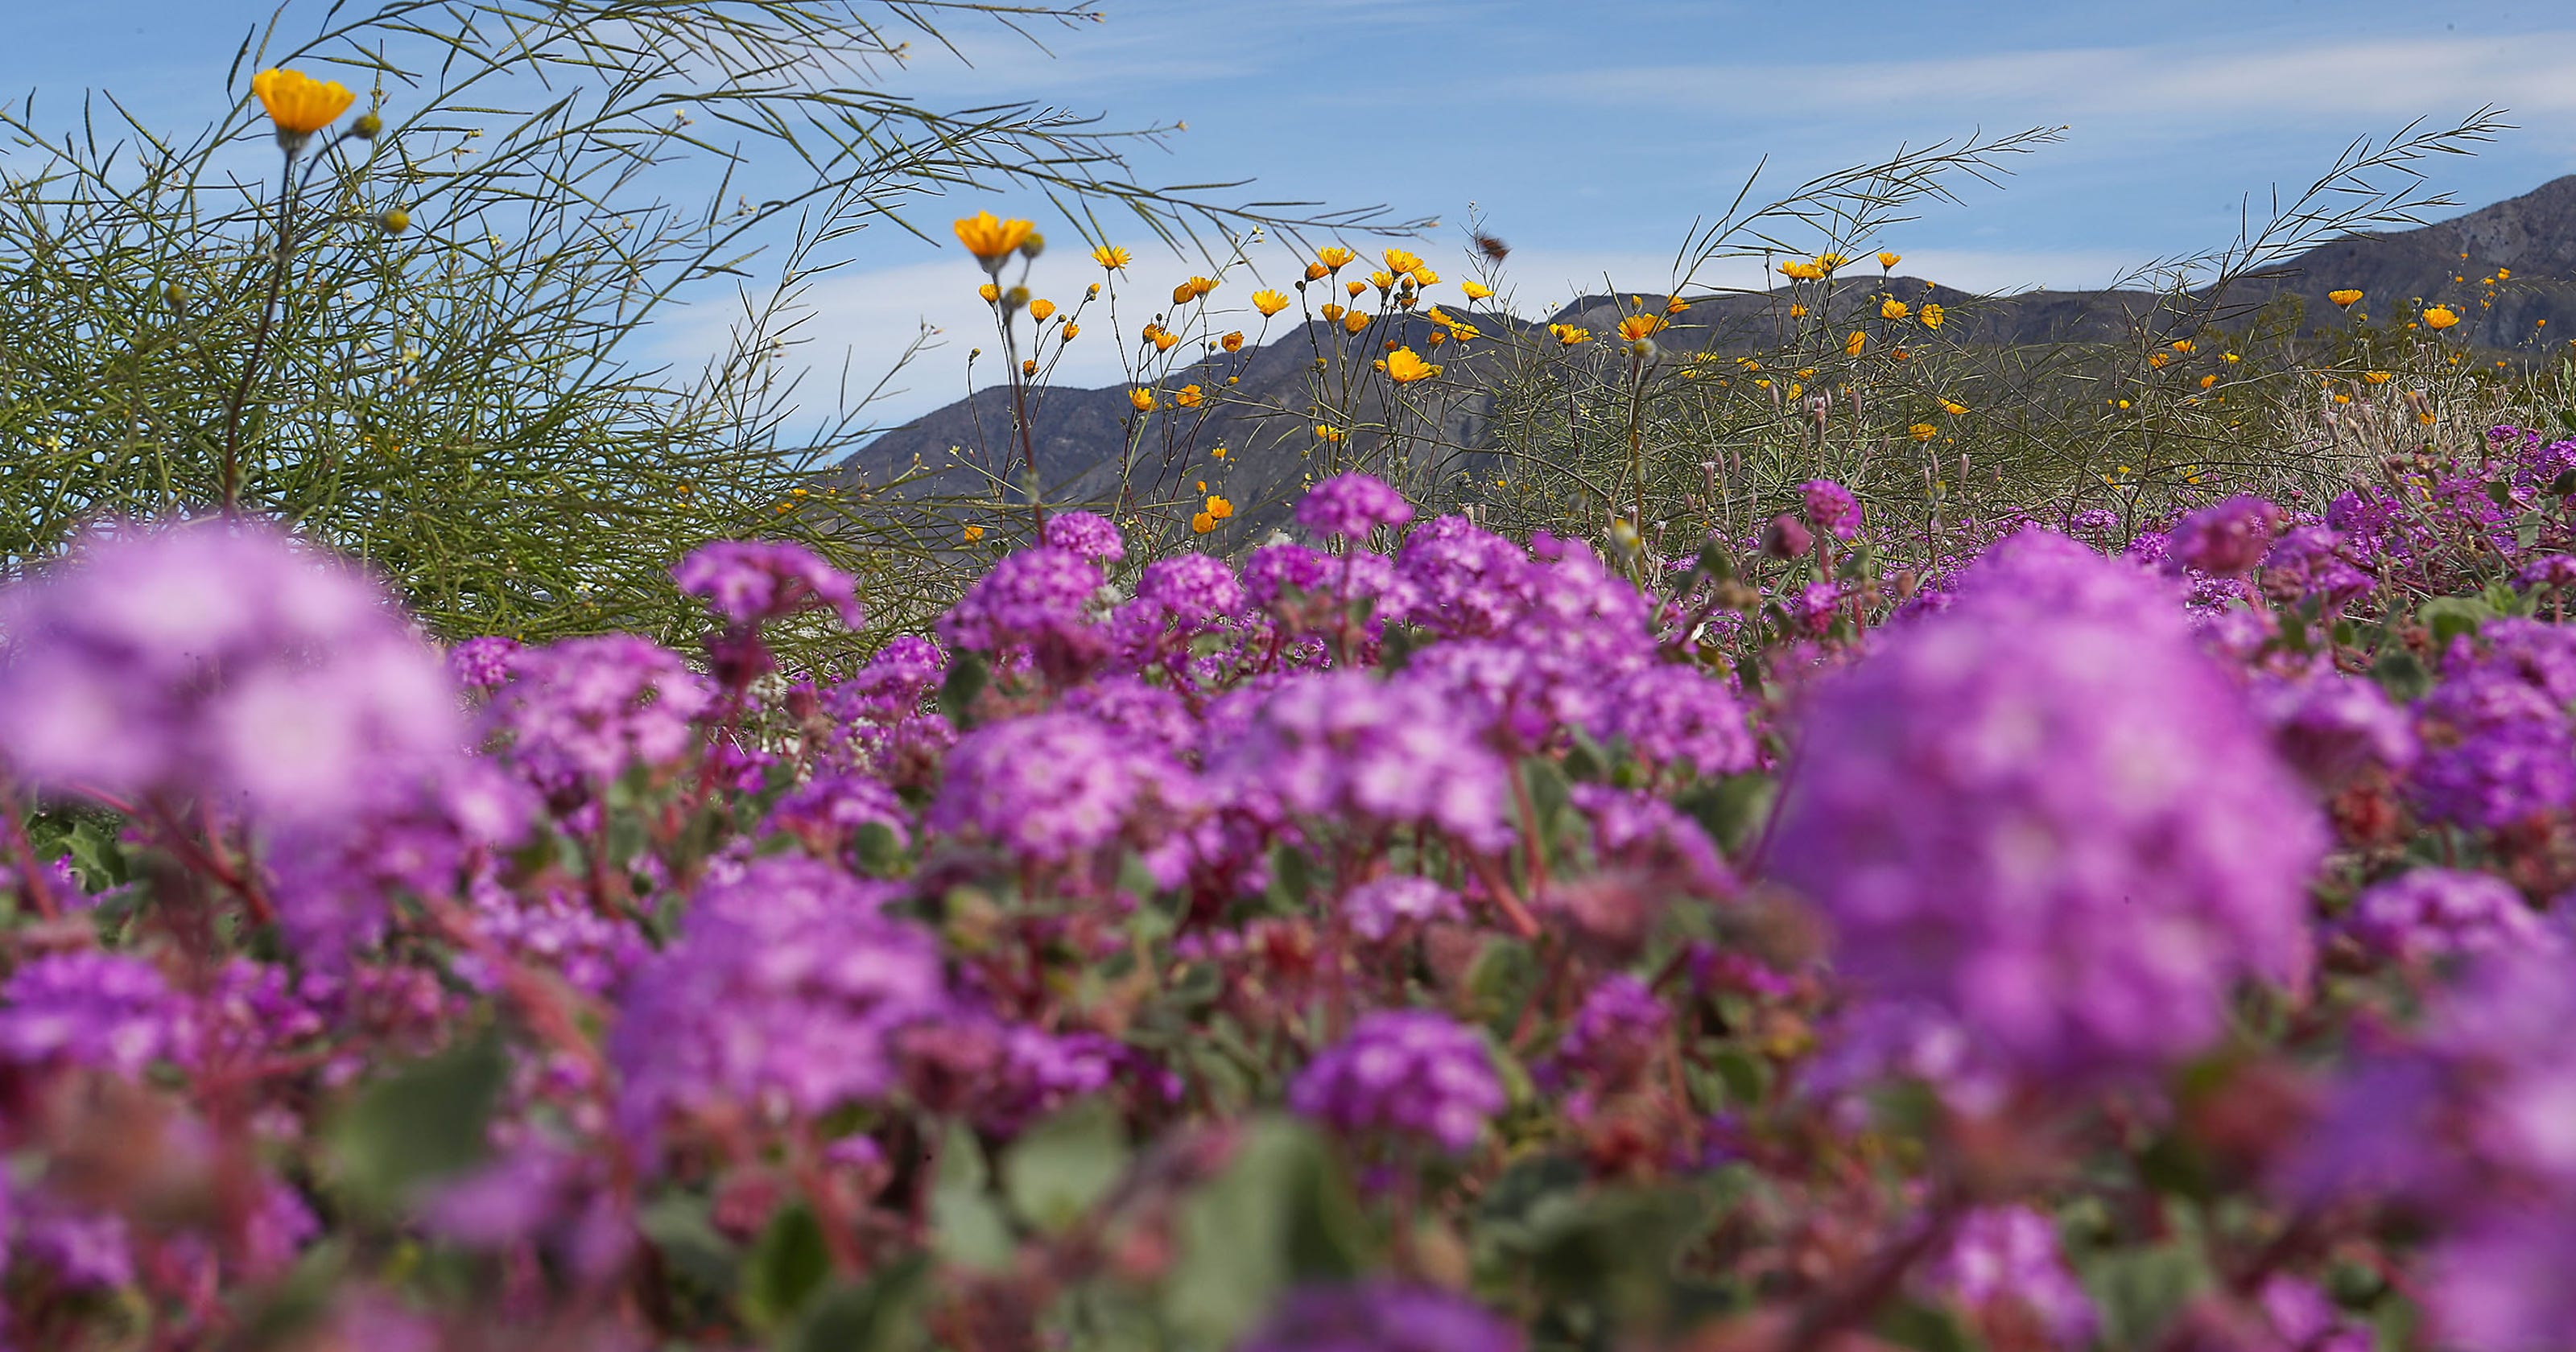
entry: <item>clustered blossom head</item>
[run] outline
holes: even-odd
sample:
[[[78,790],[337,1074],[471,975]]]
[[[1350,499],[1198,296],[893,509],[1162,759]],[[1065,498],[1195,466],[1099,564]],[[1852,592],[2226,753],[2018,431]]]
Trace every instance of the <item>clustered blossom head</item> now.
[[[2411,716],[2371,680],[2330,674],[2258,681],[2252,692],[2254,708],[2270,729],[2275,750],[2320,789],[2339,790],[2371,768],[2400,773],[2413,765],[2420,751]]]
[[[1444,831],[1476,849],[1494,849],[1509,842],[1511,831],[1504,817],[1508,770],[1504,762],[1456,719],[1454,707],[1437,688],[1401,675],[1388,681],[1361,672],[1325,672],[1288,677],[1267,695],[1244,736],[1225,752],[1217,771],[1238,796],[1267,797],[1292,814],[1392,825],[1421,823]]]
[[[439,653],[411,629],[380,587],[342,562],[306,549],[262,524],[221,519],[174,526],[101,528],[80,540],[66,560],[0,595],[0,627],[11,643],[0,669],[0,749],[24,780],[59,793],[102,792],[130,801],[154,792],[200,799],[222,811],[248,811],[270,821],[317,821],[383,798],[456,759],[465,741],[456,695]]]
[[[1833,481],[1818,479],[1800,485],[1806,521],[1814,530],[1827,534],[1838,540],[1849,541],[1857,535],[1862,525],[1862,512],[1857,499],[1847,487]]]
[[[2546,924],[2511,885],[2492,875],[2441,868],[2418,868],[2362,892],[2343,921],[2343,929],[2368,951],[2385,958],[2415,962],[2444,955],[2486,952],[2506,948],[2550,950],[2561,946],[2561,933]]]
[[[939,636],[953,646],[987,652],[1043,643],[1077,641],[1088,635],[1091,604],[1105,581],[1096,565],[1076,552],[1051,546],[1024,550],[1004,557],[971,585],[962,599],[938,623]]]
[[[1523,1352],[1526,1342],[1518,1329],[1471,1301],[1445,1290],[1384,1280],[1348,1285],[1296,1289],[1236,1348],[1234,1352]]]
[[[1640,978],[1627,973],[1615,973],[1602,979],[1587,993],[1557,1047],[1557,1061],[1611,1083],[1623,1081],[1636,1074],[1662,1040],[1672,1021],[1671,1009]]]
[[[1094,564],[1117,563],[1126,557],[1125,543],[1116,527],[1107,519],[1089,511],[1067,510],[1054,513],[1047,518],[1041,537],[1043,545],[1068,552]]]
[[[156,1061],[175,1060],[190,1051],[194,1039],[189,1008],[155,967],[131,957],[78,951],[38,958],[12,973],[0,991],[0,1061],[23,1066],[73,1065],[136,1077]]]
[[[856,581],[801,545],[783,541],[717,541],[694,550],[673,567],[672,576],[681,593],[703,599],[718,616],[734,627],[751,627],[813,608],[830,608],[852,629],[863,626],[866,614],[856,596]]]
[[[1772,846],[1775,874],[1818,903],[1835,929],[1838,966],[1865,991],[1941,1007],[2024,1071],[2054,1076],[2153,1066],[2194,1052],[2219,1033],[2229,983],[2241,977],[2297,978],[2308,962],[2304,878],[2324,843],[2316,809],[2273,755],[2242,699],[2135,574],[2059,538],[2030,543],[1970,572],[1955,606],[1900,630],[1817,696]]]
[[[2089,1346],[2099,1323],[2099,1313],[2064,1257],[2056,1225],[2043,1215],[2023,1207],[1989,1207],[1976,1210],[1960,1222],[1945,1252],[1920,1274],[1920,1285],[1960,1305],[1981,1326],[2005,1329],[2035,1325],[2052,1347],[2073,1348]]]
[[[550,793],[598,789],[634,765],[663,766],[679,760],[698,745],[695,719],[714,703],[712,688],[676,654],[631,635],[619,634],[566,640],[517,654],[511,681],[495,693],[488,711],[491,726],[506,740],[508,757],[536,787]]]
[[[1341,912],[1355,934],[1371,942],[1383,942],[1403,930],[1438,920],[1462,922],[1467,918],[1458,894],[1430,879],[1411,875],[1396,874],[1376,879],[1352,889],[1341,900]]]
[[[1755,747],[1745,712],[1726,685],[1698,670],[1680,664],[1658,663],[1638,668],[1612,689],[1591,732],[1599,739],[1623,738],[1631,749],[1655,765],[1687,764],[1704,777],[1749,770],[1755,761]]]
[[[449,671],[459,686],[470,691],[486,694],[501,687],[510,679],[515,655],[524,647],[518,640],[500,636],[482,636],[466,640],[451,647],[448,652]]]
[[[620,1117],[637,1139],[649,1139],[672,1117],[728,1109],[765,1121],[791,1114],[807,1117],[886,1097],[899,1085],[893,1035],[910,1024],[945,1017],[951,1009],[937,938],[926,929],[883,913],[900,889],[856,880],[836,867],[808,858],[783,856],[759,860],[732,881],[711,884],[694,897],[677,940],[635,973],[608,1047],[621,1078]]]
[[[2238,576],[2261,564],[2286,520],[2280,507],[2265,499],[2240,495],[2183,516],[2168,535],[2168,558],[2214,576]]]
[[[1425,1010],[1387,1009],[1364,1014],[1343,1040],[1324,1051],[1295,1078],[1287,1098],[1290,1108],[1354,1138],[1433,1145],[1454,1153],[1468,1150],[1507,1103],[1488,1048],[1478,1034],[1443,1015]]]
[[[1232,569],[1220,560],[1204,554],[1185,553],[1158,560],[1143,568],[1136,587],[1137,600],[1157,607],[1167,616],[1183,622],[1194,623],[1227,618],[1240,614],[1248,603],[1245,591]]]
[[[1400,526],[1414,518],[1414,509],[1397,490],[1375,477],[1359,472],[1348,472],[1325,479],[1309,490],[1296,510],[1296,520],[1318,539],[1345,536],[1355,543],[1365,543],[1377,526]]]
[[[1032,860],[1061,864],[1116,839],[1133,813],[1173,781],[1148,750],[1121,744],[1100,721],[1077,713],[1048,713],[989,724],[963,736],[947,758],[947,778],[926,819],[933,829],[984,839]]]

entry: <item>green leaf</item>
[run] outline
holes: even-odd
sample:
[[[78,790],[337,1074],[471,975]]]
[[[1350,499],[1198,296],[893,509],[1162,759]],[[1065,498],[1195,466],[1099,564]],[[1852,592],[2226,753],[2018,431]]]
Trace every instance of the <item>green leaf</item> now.
[[[2212,1285],[2212,1276],[2197,1249],[2179,1243],[2107,1253],[2084,1265],[2084,1283],[2102,1317],[2101,1345],[2110,1349],[2151,1347],[2160,1337],[2191,1298]]]
[[[2494,617],[2494,611],[2482,601],[2467,597],[2438,597],[2424,603],[2418,610],[2418,621],[2431,631],[2437,646],[2446,647],[2455,636],[2476,632],[2484,621]]]
[[[773,1328],[788,1322],[822,1287],[830,1272],[829,1247],[818,1220],[803,1203],[784,1207],[767,1226],[744,1263],[740,1283],[742,1308],[757,1327]]]
[[[869,821],[859,825],[852,837],[852,845],[860,864],[869,874],[879,877],[893,876],[903,859],[903,850],[893,829],[883,822]]]
[[[639,1232],[654,1246],[667,1267],[717,1293],[732,1291],[742,1270],[741,1248],[714,1228],[709,1201],[694,1194],[675,1192],[659,1197],[641,1209],[637,1218]]]
[[[1131,1153],[1121,1121],[1107,1102],[1096,1098],[1077,1102],[1021,1135],[1000,1161],[1004,1193],[1019,1216],[1034,1227],[1054,1234],[1067,1229],[1109,1194],[1126,1171]]]
[[[1311,865],[1303,851],[1282,842],[1273,846],[1270,853],[1271,879],[1268,894],[1272,901],[1283,908],[1293,910],[1302,908],[1312,890],[1313,882]]]
[[[981,1145],[971,1130],[960,1124],[951,1126],[943,1142],[932,1197],[933,1248],[943,1260],[976,1271],[996,1271],[1009,1263],[1017,1248],[1003,1209],[989,1192]]]
[[[1196,1343],[1226,1347],[1270,1307],[1280,1290],[1300,1282],[1346,1280],[1365,1270],[1369,1258],[1366,1222],[1356,1199],[1322,1140],[1303,1124],[1275,1116],[1250,1122],[1228,1167],[1183,1203],[1178,1218],[1179,1259],[1165,1286],[1165,1313],[1176,1331]]]
[[[422,1184],[465,1170],[481,1161],[486,1154],[486,1128],[502,1089],[509,1063],[497,1033],[488,1031],[476,1039],[437,1056],[406,1065],[370,1083],[338,1117],[329,1131],[329,1147],[339,1180],[361,1205],[398,1209]]]
[[[937,699],[939,711],[961,730],[973,726],[972,711],[977,700],[990,683],[990,671],[982,655],[970,649],[959,649],[954,655]]]
[[[2391,697],[2400,701],[2410,701],[2421,696],[2430,688],[2430,676],[2419,659],[2406,649],[2393,647],[2379,654],[2371,673]]]
[[[1732,851],[1741,850],[1770,812],[1776,793],[1776,783],[1770,776],[1758,773],[1746,773],[1699,781],[1676,798],[1676,805],[1695,819],[1722,848]]]
[[[930,1265],[926,1256],[912,1252],[894,1261],[863,1283],[837,1286],[818,1299],[792,1332],[778,1344],[783,1352],[908,1352],[926,1345],[918,1310],[929,1289]]]
[[[1881,1338],[1898,1346],[1917,1349],[1921,1352],[1980,1352],[1984,1345],[1953,1309],[1946,1307],[1909,1302],[1898,1303],[1877,1320],[1876,1331]]]

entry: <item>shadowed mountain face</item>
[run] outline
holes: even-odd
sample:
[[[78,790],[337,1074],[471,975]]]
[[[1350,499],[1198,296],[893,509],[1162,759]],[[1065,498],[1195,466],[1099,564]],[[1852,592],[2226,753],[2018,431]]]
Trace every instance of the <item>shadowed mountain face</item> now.
[[[1124,468],[1130,509],[1164,504],[1184,517],[1199,507],[1205,483],[1245,507],[1209,543],[1229,546],[1277,527],[1301,483],[1325,471],[1333,456],[1402,461],[1418,474],[1491,473],[1479,447],[1494,401],[1474,386],[1507,363],[1496,342],[1430,347],[1436,325],[1411,314],[1362,342],[1319,320],[1236,354],[1211,351],[1195,366],[1161,383],[1167,391],[1195,381],[1206,396],[1198,407],[1136,415],[1125,388],[1032,390],[1033,446],[1048,501],[1103,503],[1115,498]],[[2295,296],[2310,326],[2344,323],[2326,293],[2347,287],[2365,293],[2357,309],[2379,321],[2445,302],[2464,317],[2451,338],[2502,351],[2547,346],[2546,337],[2576,338],[2576,174],[2430,227],[2333,241],[2182,307],[2152,291],[2036,291],[1992,297],[1853,267],[1819,301],[1815,287],[1800,291],[1828,333],[1874,314],[1882,294],[1949,311],[1938,341],[1980,347],[2101,343],[2182,336],[2196,321],[2238,327],[2263,307]],[[998,478],[1015,501],[1023,478],[1008,389],[994,387],[884,434],[833,471],[832,480],[885,499],[992,498]],[[1389,338],[1447,366],[1446,404],[1418,412],[1440,426],[1337,448],[1316,436],[1315,381],[1364,372]],[[1777,345],[1788,331],[1788,293],[1694,295],[1660,340],[1671,350],[1750,350]],[[1444,306],[1491,336],[1543,337],[1546,322],[1584,325],[1607,345],[1628,305],[1625,295],[1583,297],[1541,322]],[[1385,409],[1371,396],[1360,401],[1357,422],[1385,421]],[[2480,284],[2501,268],[2511,276],[2493,288]]]

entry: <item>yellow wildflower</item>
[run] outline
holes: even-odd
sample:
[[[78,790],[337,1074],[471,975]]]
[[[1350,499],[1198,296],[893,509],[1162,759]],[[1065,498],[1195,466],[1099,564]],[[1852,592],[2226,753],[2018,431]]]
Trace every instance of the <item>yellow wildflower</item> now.
[[[1908,435],[1919,442],[1927,442],[1935,438],[1940,430],[1937,425],[1929,423],[1919,423],[1909,426]]]
[[[1254,293],[1251,299],[1256,310],[1265,317],[1275,316],[1290,305],[1290,298],[1285,294],[1276,290],[1265,289]]]
[[[2392,373],[2382,370],[2372,370],[2363,372],[2363,378],[2366,383],[2376,385],[2388,383],[2392,378]]]
[[[1417,289],[1427,288],[1438,284],[1441,279],[1435,271],[1424,265],[1410,270],[1408,274]]]
[[[1034,358],[1022,359],[1021,370],[1024,377],[1035,376],[1038,364]]]
[[[1239,331],[1233,331],[1225,335],[1221,340],[1221,345],[1225,351],[1231,352],[1239,351],[1245,342],[1245,335]]]
[[[2204,390],[2212,388],[2217,383],[2218,377],[2214,374],[2206,374],[2200,378],[2199,387]]]
[[[1354,252],[1348,249],[1336,246],[1328,246],[1318,250],[1318,260],[1329,270],[1336,271],[1351,262],[1356,256]]]
[[[1803,304],[1792,304],[1789,309],[1789,315],[1792,319],[1805,317],[1808,313],[1808,307]]]
[[[1396,280],[1394,274],[1388,271],[1381,270],[1370,274],[1368,281],[1380,291],[1388,291],[1394,288]]]
[[[1825,270],[1813,264],[1799,261],[1791,261],[1780,264],[1778,270],[1794,280],[1818,280],[1826,275]]]
[[[1204,394],[1201,387],[1195,383],[1184,387],[1173,396],[1173,402],[1178,408],[1194,408],[1203,402]]]
[[[1954,416],[1963,416],[1969,412],[1968,407],[1963,404],[1946,399],[1941,401],[1941,405],[1944,411]]]
[[[1814,260],[1814,265],[1822,274],[1829,274],[1848,264],[1849,260],[1846,256],[1831,252],[1818,255]]]
[[[1228,518],[1234,514],[1234,507],[1227,499],[1220,495],[1210,495],[1205,502],[1204,509],[1207,514],[1219,520]]]
[[[1367,282],[1362,280],[1353,280],[1345,284],[1345,293],[1354,299],[1360,296],[1367,290]]]
[[[1106,245],[1093,249],[1092,259],[1106,270],[1114,271],[1124,269],[1131,260],[1131,253],[1124,248]]]
[[[1618,327],[1618,332],[1623,340],[1632,341],[1650,336],[1666,327],[1668,321],[1658,316],[1638,314],[1622,319]]]
[[[1563,346],[1571,346],[1590,341],[1594,335],[1586,328],[1559,323],[1548,325],[1549,333]]]
[[[1890,321],[1904,320],[1911,312],[1911,307],[1905,303],[1892,297],[1887,297],[1882,302],[1880,312],[1883,319]]]
[[[978,287],[979,297],[989,304],[998,302],[1001,292],[997,284],[989,282]]]
[[[1880,251],[1876,256],[1883,269],[1892,269],[1901,259],[1901,255],[1890,251]]]
[[[1321,307],[1322,317],[1328,322],[1337,322],[1342,316],[1345,310],[1339,304],[1328,303]]]
[[[345,113],[355,99],[352,91],[335,81],[319,81],[294,70],[272,68],[258,72],[253,79],[253,91],[274,125],[279,142],[291,150],[300,148],[304,141]]]
[[[1491,289],[1478,282],[1471,280],[1461,284],[1462,291],[1470,300],[1479,300],[1490,298],[1494,293]]]
[[[1216,527],[1216,519],[1209,513],[1203,511],[1193,515],[1190,523],[1194,534],[1203,535],[1212,532]]]
[[[1060,329],[1060,341],[1069,341],[1076,337],[1079,331],[1079,325],[1069,322]]]
[[[1346,439],[1347,434],[1341,429],[1327,425],[1318,424],[1315,428],[1315,435],[1320,439],[1329,443],[1337,443]]]
[[[1945,316],[1944,307],[1937,303],[1927,303],[1921,307],[1920,318],[1923,324],[1928,328],[1937,330],[1941,325]]]
[[[1041,298],[1031,302],[1028,308],[1032,319],[1043,323],[1055,313],[1056,305],[1050,300]]]
[[[1866,343],[1866,335],[1860,331],[1854,331],[1846,337],[1843,346],[1847,356],[1856,357],[1861,353]]]
[[[985,533],[985,529],[982,525],[969,525],[964,527],[962,534],[964,541],[971,543],[981,539]]]
[[[1157,405],[1157,400],[1152,391],[1141,387],[1132,387],[1129,394],[1131,405],[1139,412],[1152,411]]]
[[[1408,347],[1399,347],[1386,360],[1387,375],[1396,383],[1405,384],[1438,376],[1442,369],[1439,365],[1426,363]]]
[[[2422,321],[2426,326],[2438,331],[2446,329],[2460,322],[2460,316],[2446,306],[2436,306],[2423,311]]]
[[[1345,313],[1342,323],[1347,333],[1358,334],[1366,328],[1369,322],[1369,316],[1364,312],[1354,310]]]
[[[2170,345],[2175,352],[2188,355],[2195,351],[2195,344],[2193,340],[2185,338],[2173,341]]]
[[[1001,220],[986,210],[973,217],[957,220],[953,227],[957,237],[970,253],[992,268],[1026,242],[1034,232],[1034,223],[1023,219]]]
[[[1328,276],[1330,272],[1322,263],[1314,263],[1308,265],[1305,271],[1305,277],[1309,282],[1320,280]]]

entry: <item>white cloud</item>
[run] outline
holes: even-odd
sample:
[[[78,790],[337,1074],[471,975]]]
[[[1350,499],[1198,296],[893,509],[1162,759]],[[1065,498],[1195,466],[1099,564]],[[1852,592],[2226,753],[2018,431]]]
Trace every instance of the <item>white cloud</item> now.
[[[2269,46],[2251,52],[2228,44],[2180,44],[2067,48],[1887,61],[1716,63],[1601,68],[1525,83],[1527,92],[1596,104],[1663,107],[1732,114],[1849,113],[1857,109],[1937,107],[1952,115],[2025,114],[2047,122],[2093,117],[2146,118],[2195,128],[2242,115],[2411,117],[2429,108],[2498,103],[2523,114],[2554,115],[2576,111],[2576,86],[2560,74],[2576,57],[2576,30],[2531,33]]]

